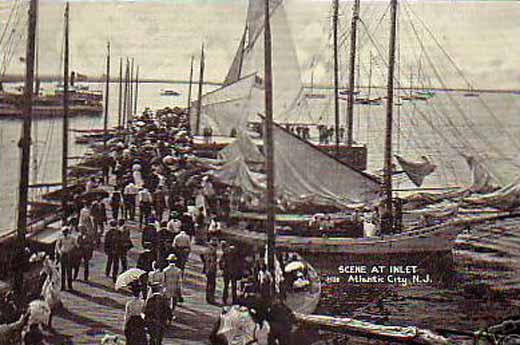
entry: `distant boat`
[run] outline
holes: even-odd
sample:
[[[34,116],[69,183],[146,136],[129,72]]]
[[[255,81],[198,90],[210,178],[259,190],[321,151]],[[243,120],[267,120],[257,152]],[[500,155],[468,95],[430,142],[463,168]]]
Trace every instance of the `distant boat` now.
[[[480,95],[479,93],[473,92],[466,92],[468,93],[464,93],[464,97],[479,97]]]
[[[162,89],[161,92],[161,96],[179,96],[180,94],[180,93],[172,89]]]
[[[305,96],[307,99],[323,99],[327,97],[325,94],[308,93],[306,93]]]
[[[351,91],[349,90],[343,90],[338,93],[341,95],[347,95],[351,93]],[[353,91],[352,93],[353,95],[357,95],[361,92],[357,91]]]

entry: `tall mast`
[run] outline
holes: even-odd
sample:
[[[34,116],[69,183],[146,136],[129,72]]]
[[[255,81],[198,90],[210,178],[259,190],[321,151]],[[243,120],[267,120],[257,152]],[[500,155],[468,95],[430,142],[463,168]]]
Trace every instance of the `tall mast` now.
[[[265,85],[265,125],[264,144],[266,156],[267,193],[266,197],[267,207],[267,224],[266,228],[267,234],[267,256],[268,260],[267,265],[272,277],[275,277],[275,266],[274,262],[275,252],[275,204],[274,181],[274,166],[273,119],[272,69],[272,47],[271,40],[270,17],[269,0],[265,0],[265,20],[264,43],[265,59],[264,63],[265,69],[264,73]]]
[[[193,77],[194,61],[194,57],[192,54],[191,59],[190,70],[189,85],[188,94],[187,107],[187,111],[188,117],[190,117],[191,111],[191,101],[192,91]],[[188,118],[188,133],[192,134],[191,133],[191,118]]]
[[[105,94],[105,98],[104,129],[104,137],[103,144],[104,152],[106,155],[107,151],[108,129],[108,124],[109,102],[109,98],[110,76],[110,60],[111,56],[110,51],[110,42],[107,42],[107,47],[106,70],[106,75]],[[108,169],[104,169],[104,175],[105,181],[108,182]]]
[[[123,128],[128,128],[128,108],[127,104],[128,98],[128,88],[129,68],[129,61],[127,57],[126,65],[124,82],[123,107]]]
[[[384,210],[381,216],[381,229],[383,233],[391,232],[393,228],[392,186],[392,138],[394,85],[395,54],[396,42],[397,10],[397,0],[391,0],[391,22],[389,46],[389,55],[387,93],[386,122],[385,140],[384,161]]]
[[[360,0],[355,0],[353,10],[351,26],[350,43],[350,50],[349,83],[349,89],[347,107],[347,144],[350,148],[353,144],[353,128],[354,98],[355,78],[356,56],[357,34],[357,23],[359,15]]]
[[[63,124],[62,147],[62,190],[63,194],[62,199],[62,208],[63,212],[62,219],[64,223],[66,220],[66,213],[68,198],[67,184],[68,184],[67,176],[68,164],[67,165],[68,157],[68,136],[69,126],[68,122],[69,100],[69,4],[67,1],[65,9],[65,37],[64,60],[63,81],[64,85],[63,96]]]
[[[17,229],[17,252],[19,258],[23,258],[25,249],[27,220],[28,194],[29,179],[30,157],[31,134],[32,114],[32,105],[34,76],[35,54],[35,41],[37,18],[37,0],[31,0],[28,15],[28,30],[26,54],[26,68],[23,104],[23,126],[19,146],[21,150],[20,177],[18,196]],[[14,288],[18,296],[23,296],[24,286],[24,279],[22,266],[15,270],[14,281]]]
[[[200,69],[199,80],[198,92],[197,113],[195,134],[200,136],[200,121],[201,113],[202,93],[204,77],[205,60],[204,53],[204,44],[202,44],[201,55]]]
[[[334,0],[333,19],[333,31],[334,63],[334,98],[335,120],[336,154],[337,156],[339,153],[340,136],[339,129],[340,125],[339,118],[339,97],[338,93],[339,85],[339,76],[338,53],[338,28],[339,6],[339,0]]]
[[[123,127],[122,116],[122,101],[123,81],[123,66],[122,57],[120,57],[119,64],[119,94],[118,105],[119,103],[118,112],[118,127],[121,129]]]
[[[134,69],[134,58],[131,59],[130,77],[129,81],[128,108],[128,113],[132,119],[133,117],[133,91]]]
[[[138,100],[139,82],[139,65],[137,65],[136,70],[135,86],[134,99],[134,104],[133,102],[134,110],[134,114],[137,114],[138,104]]]

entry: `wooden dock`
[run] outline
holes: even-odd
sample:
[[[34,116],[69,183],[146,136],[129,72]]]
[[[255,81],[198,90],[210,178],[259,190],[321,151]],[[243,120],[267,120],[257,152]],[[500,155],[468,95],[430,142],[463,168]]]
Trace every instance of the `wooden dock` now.
[[[46,339],[47,343],[59,345],[70,344],[100,344],[101,339],[107,334],[119,334],[124,340],[123,323],[125,303],[130,298],[127,292],[114,290],[111,278],[104,276],[106,257],[100,246],[95,252],[90,264],[90,278],[88,282],[83,281],[83,269],[81,269],[78,279],[73,285],[75,292],[62,292],[64,309],[57,313],[53,320],[55,334],[47,334]],[[200,259],[200,254],[204,247],[194,244],[186,269],[183,293],[184,303],[178,305],[174,313],[176,317],[167,331],[163,344],[209,344],[208,338],[221,310],[221,306],[209,305],[205,300],[205,277],[202,273],[202,263]],[[141,232],[135,223],[131,222],[131,231],[134,248],[128,253],[129,267],[135,267],[138,253],[142,248],[140,244]],[[219,275],[217,279],[216,301],[221,301],[223,280]]]

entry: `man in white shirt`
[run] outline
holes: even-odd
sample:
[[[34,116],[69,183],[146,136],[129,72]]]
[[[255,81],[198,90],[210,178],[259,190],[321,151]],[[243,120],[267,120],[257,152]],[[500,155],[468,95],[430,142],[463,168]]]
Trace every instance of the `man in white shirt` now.
[[[138,201],[140,215],[139,216],[139,223],[140,227],[142,227],[143,221],[143,219],[147,219],[150,217],[151,213],[153,199],[151,194],[148,190],[147,188],[141,188],[138,193],[137,196],[137,203]]]
[[[136,199],[136,197],[138,193],[138,189],[136,185],[132,182],[129,183],[129,184],[125,186],[123,194],[124,194],[124,198],[125,208],[128,210],[130,219],[133,220],[135,219]]]
[[[191,249],[191,245],[190,238],[185,231],[181,231],[178,235],[176,235],[173,241],[173,248],[176,255],[178,259],[178,267],[184,272],[185,265],[189,257]]]
[[[62,227],[62,232],[63,236],[59,238],[56,242],[56,246],[55,250],[58,257],[59,257],[61,269],[61,282],[62,290],[65,290],[65,283],[67,280],[67,285],[69,290],[73,290],[72,283],[73,279],[72,274],[72,258],[73,252],[77,247],[77,239],[70,234],[70,229],[66,226]]]

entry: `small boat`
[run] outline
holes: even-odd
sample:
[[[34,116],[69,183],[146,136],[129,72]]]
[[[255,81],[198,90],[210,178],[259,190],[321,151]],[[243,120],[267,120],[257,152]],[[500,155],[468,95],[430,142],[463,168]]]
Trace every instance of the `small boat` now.
[[[305,98],[310,99],[325,99],[327,96],[324,94],[308,93],[306,95],[305,93]]]
[[[172,89],[162,89],[161,92],[161,96],[179,96],[180,94],[180,93]]]
[[[353,95],[357,95],[361,92],[358,91],[354,91],[352,92],[349,90],[343,90],[338,92],[340,93],[338,94],[343,95],[348,95],[352,93]]]

